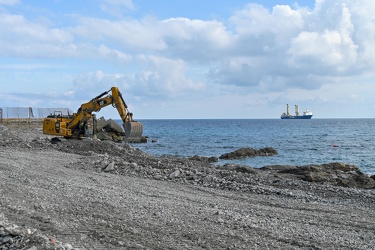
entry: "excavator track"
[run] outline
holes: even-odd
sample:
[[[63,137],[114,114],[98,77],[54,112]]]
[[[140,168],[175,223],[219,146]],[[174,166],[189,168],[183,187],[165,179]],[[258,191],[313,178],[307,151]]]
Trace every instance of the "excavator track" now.
[[[130,121],[132,122],[127,122],[123,124],[124,129],[126,137],[126,141],[129,142],[133,143],[137,143],[141,142],[143,130],[143,126],[142,123],[134,121]]]

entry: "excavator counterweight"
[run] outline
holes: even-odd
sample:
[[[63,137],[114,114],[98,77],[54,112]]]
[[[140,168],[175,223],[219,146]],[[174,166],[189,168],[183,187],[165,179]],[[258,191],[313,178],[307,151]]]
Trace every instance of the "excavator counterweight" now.
[[[85,135],[85,129],[86,129],[88,120],[93,116],[92,112],[99,112],[104,107],[111,105],[116,108],[123,122],[123,126],[125,134],[126,141],[131,142],[140,142],[142,137],[143,129],[142,123],[133,120],[133,113],[128,112],[128,108],[123,98],[121,93],[117,87],[113,87],[110,89],[97,96],[88,102],[81,105],[77,112],[70,115],[64,115],[60,112],[55,112],[52,116],[52,114],[45,118],[43,122],[43,134],[62,136],[66,138],[79,138]]]

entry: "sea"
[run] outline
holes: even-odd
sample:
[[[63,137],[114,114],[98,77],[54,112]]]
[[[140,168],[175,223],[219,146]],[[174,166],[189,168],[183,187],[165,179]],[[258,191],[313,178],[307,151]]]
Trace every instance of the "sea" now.
[[[188,157],[196,155],[209,157],[214,156],[218,157],[222,154],[234,151],[243,147],[251,147],[257,149],[268,147],[275,148],[279,155],[264,157],[258,157],[235,160],[219,160],[218,164],[222,165],[229,163],[242,164],[257,168],[269,165],[302,165],[338,162],[357,165],[365,173],[371,175],[375,174],[375,119],[314,119],[308,120],[256,119],[151,119],[138,120],[144,125],[143,135],[148,137],[148,143],[131,145],[157,157],[167,155],[181,157]]]

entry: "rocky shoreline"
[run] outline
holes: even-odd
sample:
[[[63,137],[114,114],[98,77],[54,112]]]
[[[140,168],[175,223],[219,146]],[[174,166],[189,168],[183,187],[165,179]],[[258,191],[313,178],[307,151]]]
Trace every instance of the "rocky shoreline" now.
[[[374,232],[375,224],[375,182],[374,177],[363,174],[357,166],[340,163],[329,163],[321,165],[297,166],[267,166],[257,169],[246,166],[230,164],[219,166],[213,165],[214,158],[195,156],[189,158],[163,157],[154,157],[128,144],[90,139],[78,140],[63,140],[53,144],[50,137],[41,134],[41,129],[33,127],[7,127],[0,124],[0,180],[0,249],[267,249],[271,248],[286,249],[372,249],[375,242]],[[265,156],[278,153],[270,148],[255,150],[250,148],[236,152],[243,155],[248,153]],[[236,157],[231,151],[227,156]]]

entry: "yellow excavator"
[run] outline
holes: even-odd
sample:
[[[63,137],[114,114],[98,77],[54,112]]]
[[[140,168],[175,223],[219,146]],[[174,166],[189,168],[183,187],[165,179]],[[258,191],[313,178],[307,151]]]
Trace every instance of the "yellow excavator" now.
[[[86,126],[89,119],[93,116],[92,112],[98,112],[102,108],[111,105],[116,108],[123,122],[123,129],[124,127],[126,141],[131,142],[140,142],[143,131],[143,127],[142,123],[133,120],[133,113],[128,112],[126,104],[118,87],[112,87],[111,89],[102,93],[86,103],[82,104],[76,113],[64,115],[60,112],[56,112],[46,117],[43,122],[43,134],[61,136],[68,138],[81,138],[85,133]]]

